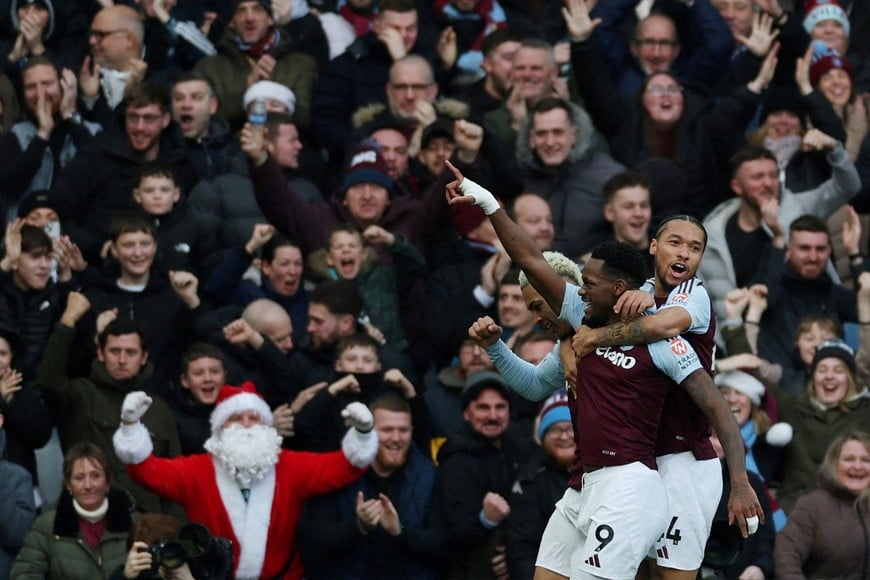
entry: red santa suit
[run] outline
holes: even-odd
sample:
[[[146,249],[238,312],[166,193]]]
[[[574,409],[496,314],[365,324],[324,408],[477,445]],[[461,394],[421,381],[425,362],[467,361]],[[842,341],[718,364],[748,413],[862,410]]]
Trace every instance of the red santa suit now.
[[[303,577],[302,562],[295,548],[295,537],[298,519],[306,499],[344,487],[360,477],[365,471],[351,465],[341,451],[322,454],[282,451],[278,463],[270,474],[251,484],[249,501],[245,502],[238,484],[223,470],[212,456],[206,453],[185,457],[166,459],[150,455],[143,463],[127,465],[127,471],[134,480],[158,494],[180,504],[185,510],[189,521],[205,524],[213,534],[232,539],[237,578],[276,578],[291,557],[289,569],[281,578],[299,579]]]
[[[342,450],[328,453],[280,451],[277,463],[266,475],[250,484],[249,500],[245,501],[239,485],[212,455],[207,453],[169,459],[157,457],[151,454],[153,446],[146,428],[140,423],[120,427],[113,438],[116,454],[126,465],[127,472],[137,482],[161,496],[176,502],[184,508],[190,521],[203,524],[214,534],[232,540],[236,579],[270,578],[299,579],[303,577],[303,565],[294,544],[297,525],[304,502],[308,499],[346,486],[360,477],[377,452],[378,442],[374,431],[363,433],[351,428],[342,440]],[[233,395],[230,404],[218,405],[212,415],[213,432],[220,429],[229,414],[243,408],[257,410],[269,425],[272,421],[271,412],[257,395]],[[222,390],[236,388],[225,386]]]

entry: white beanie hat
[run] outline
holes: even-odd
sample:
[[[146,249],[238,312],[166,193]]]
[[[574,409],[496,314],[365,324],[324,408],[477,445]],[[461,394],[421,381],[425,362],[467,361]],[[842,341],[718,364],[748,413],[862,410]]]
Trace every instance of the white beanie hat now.
[[[738,370],[718,374],[715,378],[715,384],[720,387],[729,387],[734,389],[748,397],[756,407],[761,405],[761,398],[765,392],[765,388],[761,382],[756,378],[748,373]]]
[[[811,33],[814,27],[821,22],[828,20],[833,20],[839,22],[843,28],[847,39],[850,34],[850,22],[847,13],[836,0],[805,0],[804,4],[805,12],[803,23],[804,28],[807,33]]]
[[[288,114],[292,115],[295,111],[296,97],[292,90],[284,85],[273,81],[263,80],[257,82],[249,87],[244,94],[243,102],[245,110],[255,100],[259,98],[266,99],[273,99],[283,104],[288,110]]]
[[[210,416],[210,423],[212,434],[217,434],[232,415],[245,411],[253,411],[258,413],[265,424],[271,426],[273,422],[273,415],[265,400],[258,394],[252,382],[246,381],[239,387],[224,385],[220,390],[215,407]]]

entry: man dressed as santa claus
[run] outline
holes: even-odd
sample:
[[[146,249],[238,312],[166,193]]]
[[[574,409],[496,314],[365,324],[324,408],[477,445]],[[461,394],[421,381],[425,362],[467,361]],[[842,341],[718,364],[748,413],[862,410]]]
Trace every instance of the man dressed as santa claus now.
[[[210,420],[212,434],[205,444],[206,453],[169,459],[152,456],[152,442],[146,427],[139,421],[151,405],[151,397],[140,391],[128,393],[123,403],[120,426],[113,439],[116,454],[127,465],[126,469],[133,479],[156,493],[180,504],[186,511],[188,520],[206,525],[213,534],[232,539],[236,579],[274,578],[302,579],[303,567],[295,545],[296,528],[303,504],[308,498],[342,488],[360,477],[378,452],[378,437],[372,430],[373,419],[368,407],[358,402],[350,403],[342,413],[351,427],[343,438],[341,451],[326,453],[295,452],[281,449],[281,437],[272,425],[273,417],[269,408],[249,382],[241,387],[223,386]]]

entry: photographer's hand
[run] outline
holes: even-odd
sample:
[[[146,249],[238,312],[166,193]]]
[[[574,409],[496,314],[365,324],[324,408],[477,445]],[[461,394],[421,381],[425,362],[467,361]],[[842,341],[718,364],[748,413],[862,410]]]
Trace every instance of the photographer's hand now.
[[[150,569],[152,560],[152,556],[148,551],[148,544],[141,541],[136,541],[133,545],[128,553],[125,563],[123,571],[124,578],[131,579],[138,578],[140,573]]]

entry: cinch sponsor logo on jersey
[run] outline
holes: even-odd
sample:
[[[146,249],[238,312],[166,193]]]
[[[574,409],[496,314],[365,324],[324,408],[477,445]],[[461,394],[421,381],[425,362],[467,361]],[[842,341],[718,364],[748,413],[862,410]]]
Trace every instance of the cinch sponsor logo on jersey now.
[[[627,370],[633,368],[636,364],[636,358],[621,351],[614,350],[610,347],[596,348],[596,354],[605,358],[614,365]]]

